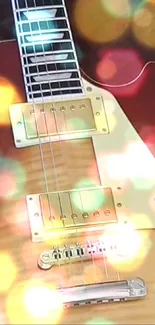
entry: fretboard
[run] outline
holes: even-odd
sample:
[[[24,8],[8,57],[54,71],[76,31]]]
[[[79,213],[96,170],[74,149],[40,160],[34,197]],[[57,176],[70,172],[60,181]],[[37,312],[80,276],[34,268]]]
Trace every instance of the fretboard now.
[[[26,92],[28,101],[48,99],[54,96],[63,96],[68,95],[83,94],[84,91],[75,49],[69,22],[65,5],[64,0],[11,0],[13,9],[17,36],[21,59]]]

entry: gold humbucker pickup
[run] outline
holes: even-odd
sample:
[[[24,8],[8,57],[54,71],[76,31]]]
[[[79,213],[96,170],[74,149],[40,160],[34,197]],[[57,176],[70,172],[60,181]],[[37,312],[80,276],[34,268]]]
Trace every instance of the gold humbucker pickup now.
[[[78,234],[94,233],[96,231],[100,231],[109,223],[117,222],[117,218],[111,189],[109,188],[97,187],[99,188],[95,188],[72,190],[30,195],[27,196],[27,204],[30,223],[32,235],[32,239],[34,242],[43,241],[47,239],[53,238],[53,236],[65,237],[74,237]]]
[[[53,101],[17,104],[10,106],[10,115],[14,138],[16,148],[17,147],[22,147],[34,145],[41,143],[51,142],[52,141],[67,140],[79,138],[89,137],[95,134],[105,134],[109,133],[106,115],[103,100],[101,96],[91,96],[89,97],[82,97],[78,99],[73,98],[66,100],[55,100]]]

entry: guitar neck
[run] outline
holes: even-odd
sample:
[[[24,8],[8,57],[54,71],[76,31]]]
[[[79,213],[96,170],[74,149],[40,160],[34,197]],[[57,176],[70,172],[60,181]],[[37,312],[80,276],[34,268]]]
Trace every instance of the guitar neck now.
[[[19,48],[27,98],[28,102],[44,100],[54,97],[73,95],[82,95],[84,91],[74,44],[64,0],[11,0],[13,11]]]

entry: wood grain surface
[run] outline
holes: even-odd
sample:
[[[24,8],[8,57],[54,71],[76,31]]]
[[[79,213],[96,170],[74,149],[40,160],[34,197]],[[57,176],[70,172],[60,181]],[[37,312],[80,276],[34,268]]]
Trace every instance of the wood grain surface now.
[[[61,276],[69,286],[73,280],[76,284],[80,283],[83,279],[89,283],[94,281],[94,271],[92,262],[86,263],[84,267],[81,265],[66,266],[60,270],[44,272],[38,269],[37,264],[37,259],[41,251],[48,248],[53,244],[52,240],[46,243],[32,243],[25,199],[25,194],[36,193],[40,191],[44,191],[44,182],[39,150],[38,146],[22,149],[16,149],[14,146],[8,111],[9,104],[22,101],[25,101],[22,79],[16,45],[8,44],[3,44],[0,53],[0,62],[3,55],[3,66],[0,65],[1,77],[0,82],[1,90],[0,94],[1,98],[1,108],[2,112],[0,120],[0,231],[1,238],[0,257],[0,322],[7,324],[53,324],[57,323],[62,324],[155,324],[155,310],[154,306],[155,298],[155,273],[154,268],[155,264],[154,260],[155,248],[155,230],[141,231],[139,234],[141,241],[141,248],[131,260],[126,260],[123,264],[117,263],[121,279],[136,276],[142,277],[146,282],[148,289],[148,294],[145,299],[131,302],[81,307],[59,312],[59,315],[54,312],[47,317],[31,317],[25,306],[24,294],[28,286],[32,288],[34,285],[45,285],[50,288],[52,284],[58,283]],[[54,144],[53,146],[57,160],[56,164],[59,172],[59,182],[62,189],[72,186],[81,178],[89,177],[99,183],[97,169],[94,163],[94,154],[92,148],[91,141],[88,139],[71,143],[63,143],[67,165],[62,161],[59,144]],[[109,278],[105,278],[102,262],[96,263],[95,270],[98,280],[106,281],[110,280],[117,279],[116,265],[111,260],[108,264],[108,270]],[[52,170],[52,165],[49,160],[50,151],[47,143],[44,147],[46,158],[50,182],[50,189],[54,186]],[[38,303],[37,310],[41,309],[40,305],[43,301],[40,302],[41,293],[34,297],[32,292],[30,293],[33,298],[31,305]],[[93,163],[93,174],[87,175],[88,168],[90,163]],[[15,94],[9,97],[10,87],[14,87],[16,90]],[[12,53],[12,57],[15,65],[11,65],[9,53]],[[64,241],[57,240],[59,244],[63,244]],[[5,88],[7,96],[3,96]]]

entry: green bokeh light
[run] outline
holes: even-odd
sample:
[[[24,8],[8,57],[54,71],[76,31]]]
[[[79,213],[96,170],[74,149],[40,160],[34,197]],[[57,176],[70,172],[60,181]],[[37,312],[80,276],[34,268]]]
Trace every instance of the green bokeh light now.
[[[72,130],[83,130],[87,129],[87,127],[86,123],[82,118],[72,117],[73,118],[69,118],[67,123],[71,126]]]
[[[79,192],[72,192],[71,195],[71,199],[77,209],[84,212],[90,212],[99,209],[102,205],[104,201],[104,199],[103,190],[99,189],[89,190],[90,189],[93,187],[96,187],[97,184],[91,180],[90,180],[86,178],[81,180],[77,183],[76,183],[74,187],[75,189],[79,189],[88,188],[88,190],[83,191],[79,194]]]
[[[96,318],[92,319],[89,321],[84,324],[86,325],[114,325],[115,323],[109,320],[107,320],[103,318]]]
[[[23,194],[26,178],[25,170],[22,166],[18,161],[8,158],[3,158],[1,155],[0,160],[0,173],[2,176],[4,172],[6,175],[8,171],[8,185],[9,183],[9,175],[13,179],[15,186],[14,186],[5,192],[5,185],[4,188],[4,194],[3,196],[7,198],[16,198],[21,197],[19,196]],[[3,186],[3,184],[0,184],[0,186]]]

